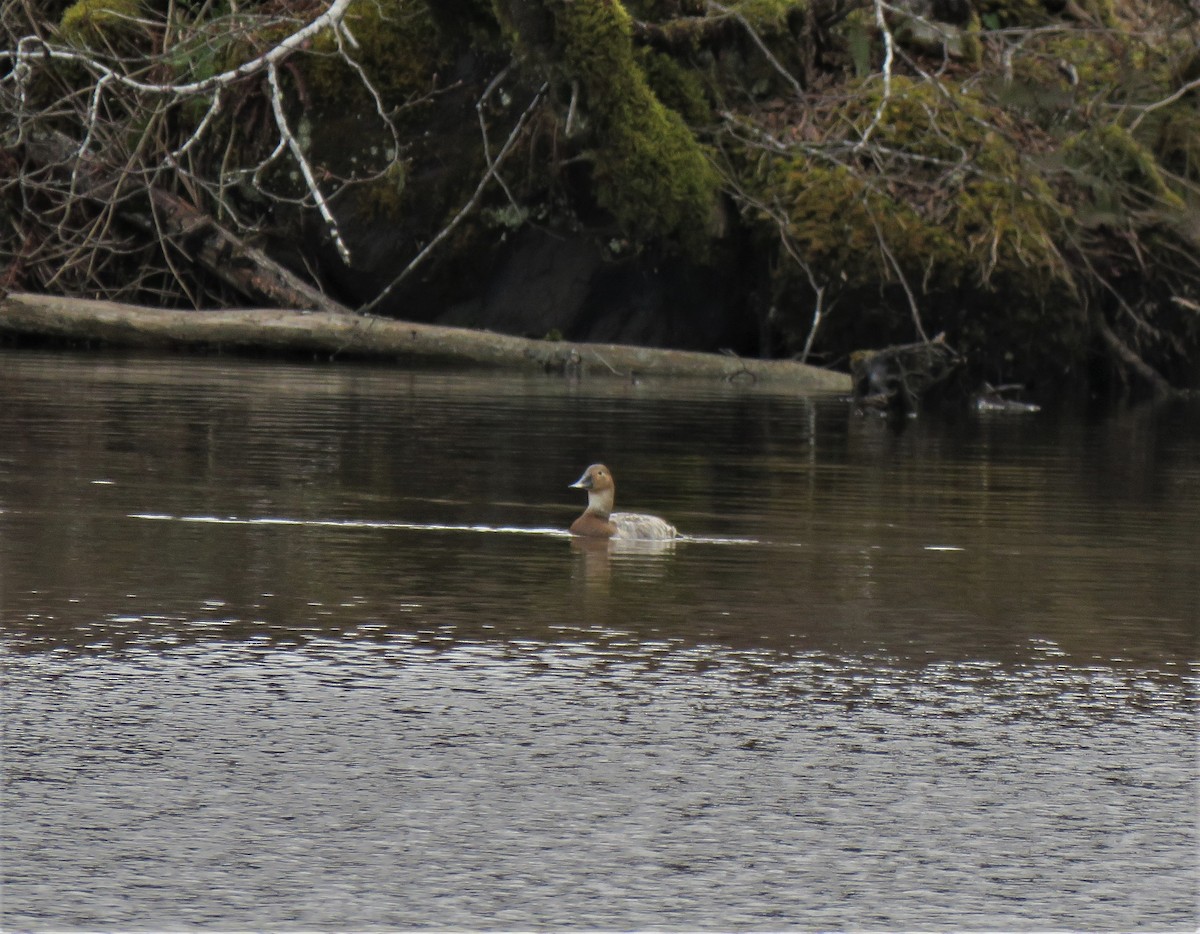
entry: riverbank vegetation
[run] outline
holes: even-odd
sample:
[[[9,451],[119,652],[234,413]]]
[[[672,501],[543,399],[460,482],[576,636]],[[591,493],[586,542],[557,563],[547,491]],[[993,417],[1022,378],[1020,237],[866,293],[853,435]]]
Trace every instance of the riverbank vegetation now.
[[[6,2],[0,58],[0,287],[184,308],[284,306],[371,311],[406,320],[463,324],[533,336],[602,337],[781,356],[845,368],[853,351],[938,338],[955,349],[972,381],[1168,393],[1200,385],[1200,16],[1194,0],[449,0],[79,0]]]

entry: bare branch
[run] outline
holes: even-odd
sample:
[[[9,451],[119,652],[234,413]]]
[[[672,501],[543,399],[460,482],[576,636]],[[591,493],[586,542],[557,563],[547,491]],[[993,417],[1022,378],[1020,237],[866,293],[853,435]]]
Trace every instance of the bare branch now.
[[[798,252],[787,233],[785,224],[780,223],[779,232],[782,244],[785,250],[804,272],[815,297],[812,322],[799,359],[801,363],[806,363],[811,352],[816,335],[824,315],[824,299],[826,288],[818,283],[811,267]]]
[[[377,119],[379,139],[371,169],[378,178],[401,157],[402,145],[393,114],[353,52],[359,45],[344,21],[353,0],[326,0],[321,12],[293,25],[286,14],[240,11],[219,14],[210,2],[127,20],[140,52],[118,54],[59,43],[29,8],[22,35],[15,22],[4,22],[7,48],[0,48],[0,139],[16,159],[36,152],[35,161],[0,182],[4,195],[29,206],[0,244],[2,260],[20,265],[31,284],[121,298],[164,294],[199,305],[208,301],[228,302],[227,275],[205,276],[190,249],[180,250],[178,225],[152,222],[169,214],[147,211],[147,192],[185,192],[199,216],[231,223],[230,236],[252,236],[279,202],[315,210],[344,263],[353,258],[331,208],[331,188],[359,178],[339,179],[314,160],[297,126],[291,88],[279,75],[283,68],[296,75],[300,96],[304,97],[303,73],[288,57],[309,50],[318,33],[361,91]],[[284,22],[288,34],[246,62],[199,80],[179,71],[222,59],[226,50],[277,33]],[[298,191],[288,195],[266,171],[285,154],[297,164]],[[127,238],[130,222],[150,239]],[[114,203],[95,197],[98,188],[108,191]],[[55,81],[61,85],[57,99],[47,96]]]
[[[490,163],[471,197],[455,216],[405,267],[374,299],[360,308],[359,313],[366,314],[371,312],[420,265],[431,255],[436,246],[446,239],[474,208],[482,196],[488,184],[496,174],[513,147],[529,119],[547,91],[549,84],[545,82],[538,90],[529,104],[516,123],[494,161]]]
[[[923,327],[919,308],[915,296],[899,263],[892,252],[878,224],[873,220],[881,252],[886,258],[898,277],[908,301],[915,328],[922,341],[926,343],[931,342]]]
[[[863,133],[855,148],[860,149],[866,145],[882,118],[891,96],[892,68],[894,57],[894,43],[892,34],[886,21],[884,0],[873,0],[875,19],[875,23],[883,38],[885,53],[881,69],[883,88],[880,100],[870,124]]]
[[[485,105],[500,84],[508,75],[510,68],[506,67],[495,76],[488,85],[484,92],[476,103],[476,108],[480,129],[484,156],[486,165],[491,168],[493,164],[484,113]],[[497,173],[496,180],[513,206],[517,206],[516,200],[503,179]]]
[[[797,97],[803,97],[804,91],[799,82],[779,61],[776,56],[772,53],[755,28],[740,11],[731,9],[713,0],[708,0],[708,8],[716,11],[723,15],[733,17],[742,26],[770,64],[792,87]]]
[[[1154,103],[1137,107],[1141,112],[1135,120],[1130,124],[1129,131],[1134,132],[1146,116],[1151,113],[1175,102],[1191,91],[1200,89],[1200,76],[1182,85],[1173,93],[1167,97]]]
[[[348,266],[351,262],[351,254],[341,235],[336,221],[331,212],[302,149],[289,127],[283,106],[283,94],[279,84],[276,64],[272,63],[267,66],[267,74],[270,87],[270,97],[276,125],[282,141],[286,143],[304,178],[308,189],[321,215],[342,259]]]
[[[265,53],[234,68],[198,81],[179,84],[144,82],[123,74],[102,63],[94,54],[48,44],[38,36],[24,36],[13,50],[0,50],[0,61],[13,61],[13,73],[19,76],[28,74],[30,62],[41,59],[72,61],[100,74],[105,83],[111,82],[137,92],[182,97],[204,94],[277,65],[319,33],[328,28],[338,29],[352,0],[335,0],[330,8],[303,27],[282,40]]]
[[[64,249],[57,267],[64,272],[72,262],[94,263],[108,259],[108,251],[116,240],[107,228],[118,213],[125,222],[141,229],[162,232],[158,242],[164,251],[172,248],[172,241],[180,240],[189,244],[188,255],[193,260],[255,301],[295,308],[310,308],[343,313],[346,309],[255,248],[176,195],[154,186],[141,192],[149,200],[144,209],[129,200],[120,189],[130,176],[112,179],[94,157],[88,155],[78,159],[79,198],[105,205],[104,212],[75,239],[62,241]],[[40,132],[28,141],[32,156],[40,163],[51,164],[62,161],[72,150],[72,142],[60,133]],[[105,256],[100,258],[95,247],[96,242],[106,245]]]

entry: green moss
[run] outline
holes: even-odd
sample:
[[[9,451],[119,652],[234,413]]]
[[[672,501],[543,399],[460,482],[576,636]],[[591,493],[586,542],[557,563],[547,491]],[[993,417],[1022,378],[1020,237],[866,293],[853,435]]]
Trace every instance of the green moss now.
[[[138,30],[137,20],[142,12],[141,0],[79,0],[64,11],[59,24],[61,37],[69,43],[80,46],[89,46],[104,42],[106,37],[127,35]]]
[[[977,12],[972,10],[969,20],[963,32],[962,39],[962,44],[964,60],[970,65],[975,66],[980,65],[983,59],[983,44],[980,37],[982,29],[980,18]]]
[[[1050,16],[1042,0],[982,0],[974,7],[979,16],[984,27],[991,29],[1014,27],[1034,27],[1047,24],[1050,20]]]
[[[1153,149],[1165,169],[1191,182],[1193,186],[1200,186],[1200,110],[1184,102],[1177,106],[1165,109],[1153,115],[1148,123],[1154,129]]]
[[[928,333],[948,327],[964,351],[987,353],[986,340],[1000,329],[1026,348],[1079,347],[1076,323],[1065,316],[1054,328],[1046,326],[1045,297],[1070,295],[1074,279],[1059,250],[1069,212],[1008,133],[996,132],[1004,123],[982,98],[895,75],[881,121],[872,124],[882,95],[878,82],[868,82],[829,119],[854,126],[853,139],[872,127],[873,159],[828,162],[800,154],[773,162],[761,177],[760,201],[784,209],[789,237],[798,254],[827,282],[827,301],[883,302],[897,330],[893,339],[911,339],[911,324],[901,278],[929,316],[924,323]],[[779,267],[789,279],[776,285],[782,295],[805,295],[806,277],[796,265],[784,263]],[[807,333],[809,308],[796,307],[789,318],[797,336]],[[775,218],[764,216],[767,237],[775,228]]]
[[[1168,185],[1153,153],[1120,126],[1109,124],[1084,131],[1068,139],[1063,147],[1063,155],[1075,178],[1089,194],[1092,210],[1100,216],[1149,209],[1184,210],[1184,199]]]
[[[873,13],[865,8],[859,8],[850,12],[834,29],[832,33],[842,44],[853,68],[853,73],[856,78],[865,78],[873,72],[872,54],[876,33],[876,28]]]
[[[418,0],[356,0],[347,11],[345,23],[357,43],[352,54],[371,77],[372,82],[388,103],[397,104],[430,88],[432,76],[442,59],[439,37],[427,4]],[[352,107],[371,106],[360,78],[337,54],[337,38],[332,30],[326,30],[313,39],[312,50],[316,55],[305,58],[304,68],[314,90],[324,101]]]
[[[704,14],[706,0],[628,0],[624,5],[634,17],[643,20],[656,22],[684,16],[700,16]]]
[[[724,5],[742,15],[756,31],[768,35],[785,30],[789,14],[803,11],[807,4],[796,0],[740,0],[740,2],[729,2]]]
[[[679,113],[690,126],[701,126],[711,121],[712,109],[703,83],[696,73],[683,67],[675,59],[651,49],[638,50],[637,59],[655,96],[666,106]]]
[[[1137,105],[1169,96],[1181,83],[1178,76],[1179,61],[1192,53],[1194,39],[1182,33],[1149,41],[1143,35],[1093,30],[1061,30],[1031,35],[1011,59],[1011,73],[995,83],[994,90],[1001,102],[1021,108],[1050,126],[1062,127],[1066,116],[1068,129],[1078,129],[1095,115],[1083,102],[1091,100],[1114,104]]]
[[[702,252],[714,228],[719,182],[718,175],[677,111],[667,109],[651,90],[632,48],[630,18],[623,5],[615,0],[555,0],[551,5],[558,34],[557,44],[565,77],[580,84],[585,92],[587,109],[595,124],[594,182],[598,201],[628,233],[641,238],[676,240],[689,250]]]
[[[984,0],[980,0],[974,7],[986,29],[1021,27],[1035,27],[1047,25],[1060,16],[1063,3],[1059,0]],[[1112,29],[1118,25],[1113,0],[1076,0],[1076,6],[1096,25]]]
[[[368,217],[399,216],[411,195],[405,162],[421,161],[422,143],[434,141],[428,134],[432,104],[410,106],[427,97],[439,67],[444,63],[442,35],[435,27],[427,5],[419,0],[355,0],[347,10],[345,24],[357,45],[346,50],[366,76],[399,133],[401,150],[375,111],[378,105],[359,73],[339,52],[336,35],[328,29],[313,38],[310,54],[295,58],[297,95],[302,99],[313,130],[308,148],[311,158],[342,177],[367,177],[382,170],[384,175],[365,183],[366,192],[358,198]],[[477,130],[471,122],[471,152],[476,147]],[[437,143],[449,146],[450,130]],[[454,187],[464,180],[455,178]]]
[[[497,34],[497,23],[492,0],[437,0],[425,4],[438,32],[441,44],[447,47],[460,48],[466,47],[485,48],[493,44]]]

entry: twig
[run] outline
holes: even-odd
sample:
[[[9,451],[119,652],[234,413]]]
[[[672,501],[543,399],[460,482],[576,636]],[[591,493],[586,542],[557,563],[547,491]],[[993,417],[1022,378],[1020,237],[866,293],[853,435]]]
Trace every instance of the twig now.
[[[1129,127],[1129,133],[1134,132],[1146,116],[1150,113],[1175,102],[1192,90],[1200,89],[1200,76],[1182,85],[1173,93],[1167,97],[1154,103],[1134,108],[1142,111]]]
[[[900,265],[889,247],[877,222],[872,220],[877,236],[881,251],[895,272],[907,297],[916,330],[921,339],[925,343],[929,344],[930,340],[922,325],[919,307]]]
[[[593,349],[590,353],[597,359],[608,369],[615,375],[625,377],[627,374],[621,372],[608,361],[605,357]]]
[[[333,30],[343,62],[349,66],[357,75],[361,84],[367,91],[373,102],[376,113],[382,123],[388,130],[392,138],[392,146],[393,158],[399,154],[401,143],[399,132],[393,120],[387,113],[382,96],[368,76],[362,65],[345,50],[344,43],[348,43],[355,49],[359,48],[359,44],[344,21],[339,21],[338,27]]]
[[[540,87],[512,130],[493,162],[489,165],[471,197],[451,220],[405,267],[375,298],[358,309],[360,314],[369,314],[420,265],[430,256],[433,251],[465,218],[473,209],[482,196],[489,181],[493,178],[508,155],[536,107],[540,102],[549,86],[548,81]]]
[[[198,81],[181,84],[160,84],[141,81],[118,72],[99,61],[94,55],[48,44],[38,36],[31,35],[20,38],[15,49],[0,50],[0,61],[8,60],[13,62],[13,72],[19,78],[27,72],[19,67],[32,59],[56,59],[79,63],[100,73],[105,80],[142,93],[178,96],[190,96],[207,93],[215,88],[226,86],[276,65],[318,33],[327,28],[337,29],[353,0],[336,0],[328,9],[305,26],[282,40],[265,53],[234,68]]]
[[[163,160],[163,164],[174,167],[178,167],[178,159],[187,153],[198,143],[213,120],[220,112],[223,104],[222,89],[218,88],[214,93],[209,107],[193,132],[183,144],[168,153]]]
[[[572,92],[564,127],[564,134],[568,139],[573,135],[576,116],[579,93],[579,84],[578,80],[573,80],[571,86]]]
[[[798,97],[804,97],[804,90],[800,83],[779,61],[767,46],[753,26],[740,11],[731,9],[713,0],[709,0],[708,7],[724,15],[733,17],[746,31],[772,67],[791,85]]]
[[[808,358],[824,313],[823,302],[826,287],[818,284],[810,266],[798,253],[787,234],[784,225],[780,223],[779,228],[780,238],[785,250],[800,267],[804,272],[815,295],[815,304],[812,323],[800,356],[800,363],[807,363]]]
[[[509,72],[511,66],[507,66],[494,77],[476,103],[476,109],[480,127],[485,162],[489,169],[494,165],[491,155],[486,122],[484,116],[484,106],[492,94]],[[496,174],[496,180],[513,206],[516,207],[516,201],[502,177]]]

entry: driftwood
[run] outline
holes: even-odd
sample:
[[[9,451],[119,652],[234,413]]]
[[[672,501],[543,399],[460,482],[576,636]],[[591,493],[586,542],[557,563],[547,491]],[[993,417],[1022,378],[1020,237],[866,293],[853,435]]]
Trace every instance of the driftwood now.
[[[963,363],[962,358],[942,340],[941,334],[933,340],[889,347],[881,350],[859,351],[851,355],[850,364],[855,400],[860,408],[885,410],[895,414],[906,415],[917,411],[921,401],[933,388],[946,381]]]
[[[615,345],[536,340],[486,332],[335,312],[268,309],[202,311],[157,309],[102,301],[13,293],[0,300],[0,339],[7,335],[128,347],[211,347],[281,353],[395,359],[411,362],[495,367],[574,374],[660,377],[693,377],[787,386],[809,392],[848,392],[852,385],[849,376],[786,360],[759,360],[716,354]]]

